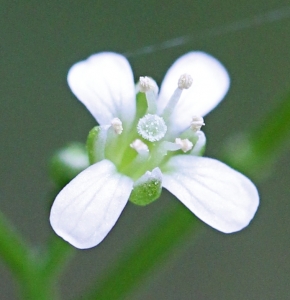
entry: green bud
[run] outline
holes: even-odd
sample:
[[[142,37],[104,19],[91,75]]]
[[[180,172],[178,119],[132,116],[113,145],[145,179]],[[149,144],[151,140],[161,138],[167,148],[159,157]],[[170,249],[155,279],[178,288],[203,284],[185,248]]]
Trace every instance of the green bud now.
[[[156,168],[151,172],[148,171],[135,182],[129,200],[133,203],[139,205],[144,206],[154,201],[159,198],[162,191],[162,174],[159,168]]]
[[[54,182],[60,187],[64,186],[82,171],[88,167],[89,163],[88,156],[85,145],[80,143],[71,143],[56,152],[53,156],[50,162],[50,174]]]

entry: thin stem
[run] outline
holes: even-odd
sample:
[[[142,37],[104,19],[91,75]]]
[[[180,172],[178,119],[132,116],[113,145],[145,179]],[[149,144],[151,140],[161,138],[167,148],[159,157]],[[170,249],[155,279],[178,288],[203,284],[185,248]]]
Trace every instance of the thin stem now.
[[[57,236],[53,234],[47,248],[46,255],[43,256],[41,270],[43,278],[54,278],[58,277],[64,268],[66,264],[69,260],[76,252],[75,248]]]
[[[0,256],[9,268],[15,275],[21,287],[20,291],[23,299],[36,300],[45,300],[58,299],[56,296],[55,282],[52,277],[49,278],[43,274],[41,267],[42,263],[39,253],[30,248],[30,246],[23,240],[21,236],[0,211]]]
[[[47,278],[43,278],[41,273],[38,268],[32,268],[20,282],[20,287],[21,287],[20,291],[21,299],[28,300],[40,300],[38,299],[45,300],[57,300],[61,299],[57,287],[56,280],[47,280]]]
[[[53,236],[46,252],[41,251],[37,251],[26,243],[21,236],[0,211],[0,257],[17,278],[20,285],[20,291],[23,299],[36,300],[43,300],[60,299],[58,295],[57,284],[58,276],[63,269],[65,263],[71,256],[74,252],[74,248],[56,236]]]
[[[107,300],[121,299],[137,286],[140,281],[155,267],[163,261],[182,241],[188,234],[197,230],[199,223],[192,213],[180,204],[168,213],[163,216],[151,229],[149,233],[136,241],[129,249],[128,253],[121,258],[114,267],[112,267],[107,275],[98,281],[99,283],[97,287],[94,286],[92,292],[85,296],[80,297],[84,300],[102,299]]]
[[[22,238],[21,236],[12,225],[5,217],[0,211],[0,255],[1,257],[10,269],[18,278],[24,276],[30,268],[31,262],[31,256],[30,249],[26,242]]]
[[[57,285],[59,276],[69,258],[75,253],[75,249],[57,236],[53,235],[47,248],[46,252],[40,251],[35,253],[34,257],[31,255],[30,265],[26,272],[19,279],[21,290],[22,299],[35,300],[56,300],[61,299],[60,297],[59,290]]]

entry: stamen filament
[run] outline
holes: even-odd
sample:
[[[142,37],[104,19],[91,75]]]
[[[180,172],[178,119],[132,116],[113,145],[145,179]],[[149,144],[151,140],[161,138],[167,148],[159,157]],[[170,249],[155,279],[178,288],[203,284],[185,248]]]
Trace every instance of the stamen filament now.
[[[182,90],[179,88],[177,88],[174,92],[168,103],[163,112],[162,116],[165,122],[169,121],[170,118],[173,112],[175,107],[179,100],[182,93]]]
[[[162,117],[164,118],[165,122],[168,122],[180,98],[183,89],[187,89],[191,87],[193,81],[192,77],[188,74],[185,74],[181,75],[178,81],[178,87],[174,92],[168,103],[163,112]]]
[[[183,132],[182,133],[179,137],[182,139],[186,139],[190,140],[194,145],[197,142],[198,138],[197,132],[195,132],[190,128],[189,128]]]
[[[146,77],[140,77],[139,82],[139,91],[146,94],[147,104],[148,106],[147,113],[152,114],[156,114],[157,110],[157,102],[156,104],[157,99],[158,89],[157,85],[155,81],[149,77],[145,76]]]
[[[122,160],[123,155],[125,150],[124,148],[126,145],[121,141],[126,139],[126,135],[125,132],[121,132],[123,133],[121,134],[116,133],[115,128],[111,125],[108,129],[106,145],[105,152],[106,158],[111,160],[112,161],[117,165],[119,165]]]
[[[157,98],[156,94],[154,90],[150,90],[146,92],[147,106],[148,104],[147,114],[156,114],[157,110]]]
[[[176,151],[181,149],[181,146],[171,142],[165,141],[163,141],[155,148],[152,154],[149,163],[148,161],[147,169],[155,168],[156,166],[160,165],[160,164],[167,154],[168,151]]]
[[[142,166],[146,166],[146,162],[148,159],[150,154],[149,151],[144,150],[140,150],[137,155],[132,161],[132,162],[127,165],[124,169],[120,170],[120,172],[124,174],[128,174],[131,178],[136,179],[140,177],[144,172],[140,167]]]
[[[199,156],[201,156],[203,153],[205,148],[206,142],[206,137],[203,131],[198,131],[197,130],[196,135],[198,138],[194,146],[193,147],[192,152],[191,150],[190,155]]]

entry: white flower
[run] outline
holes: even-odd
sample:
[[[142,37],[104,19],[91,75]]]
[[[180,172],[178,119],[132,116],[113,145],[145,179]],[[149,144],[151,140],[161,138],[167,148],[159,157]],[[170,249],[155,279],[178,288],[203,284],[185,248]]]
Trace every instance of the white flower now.
[[[205,144],[205,137],[200,127],[191,129],[193,117],[202,120],[198,124],[203,125],[203,119],[197,116],[204,116],[220,102],[229,88],[229,77],[224,67],[214,58],[202,52],[191,52],[178,59],[168,71],[161,86],[159,97],[156,83],[149,77],[141,77],[139,88],[144,94],[139,93],[136,101],[136,90],[131,69],[125,57],[118,54],[107,52],[93,55],[86,60],[75,64],[69,71],[68,82],[71,89],[76,96],[87,108],[99,124],[89,135],[89,152],[92,165],[75,177],[57,196],[51,210],[50,221],[53,228],[58,235],[76,247],[81,249],[93,247],[101,242],[114,225],[129,199],[133,202],[143,205],[155,200],[160,194],[162,185],[173,194],[200,219],[217,230],[227,233],[238,231],[247,226],[256,212],[259,202],[258,193],[253,183],[245,176],[216,160],[199,156]],[[182,143],[175,143],[175,139],[187,142],[186,152],[182,151]]]

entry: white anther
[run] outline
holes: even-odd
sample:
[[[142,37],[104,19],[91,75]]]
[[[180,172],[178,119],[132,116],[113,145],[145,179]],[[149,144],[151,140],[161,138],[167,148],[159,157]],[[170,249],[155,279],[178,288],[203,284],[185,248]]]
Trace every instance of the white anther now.
[[[157,115],[148,114],[139,120],[139,121],[137,125],[137,130],[139,134],[140,135],[145,139],[151,142],[158,141],[164,137],[166,133],[167,129],[167,127],[162,117],[161,117]]]
[[[204,120],[202,117],[198,116],[194,116],[192,117],[192,121],[190,127],[194,132],[200,131],[199,130],[202,128],[200,127],[205,125]]]
[[[122,122],[119,118],[114,118],[111,122],[111,124],[115,132],[115,133],[120,135],[122,132],[123,131]]]
[[[176,138],[175,141],[176,144],[180,146],[182,151],[185,152],[186,152],[192,149],[193,147],[193,143],[191,143],[188,139],[184,139]]]
[[[182,75],[181,75],[178,81],[178,88],[181,89],[181,90],[190,88],[193,82],[193,81],[192,77],[188,74],[184,74]]]
[[[137,139],[133,141],[130,145],[130,147],[134,149],[139,153],[141,151],[146,151],[148,152],[149,150],[148,146],[139,139]]]
[[[157,85],[154,80],[149,77],[145,76],[146,77],[140,77],[139,80],[139,88],[140,92],[141,92],[145,93],[149,91],[153,91],[157,93],[158,93],[158,89]]]

